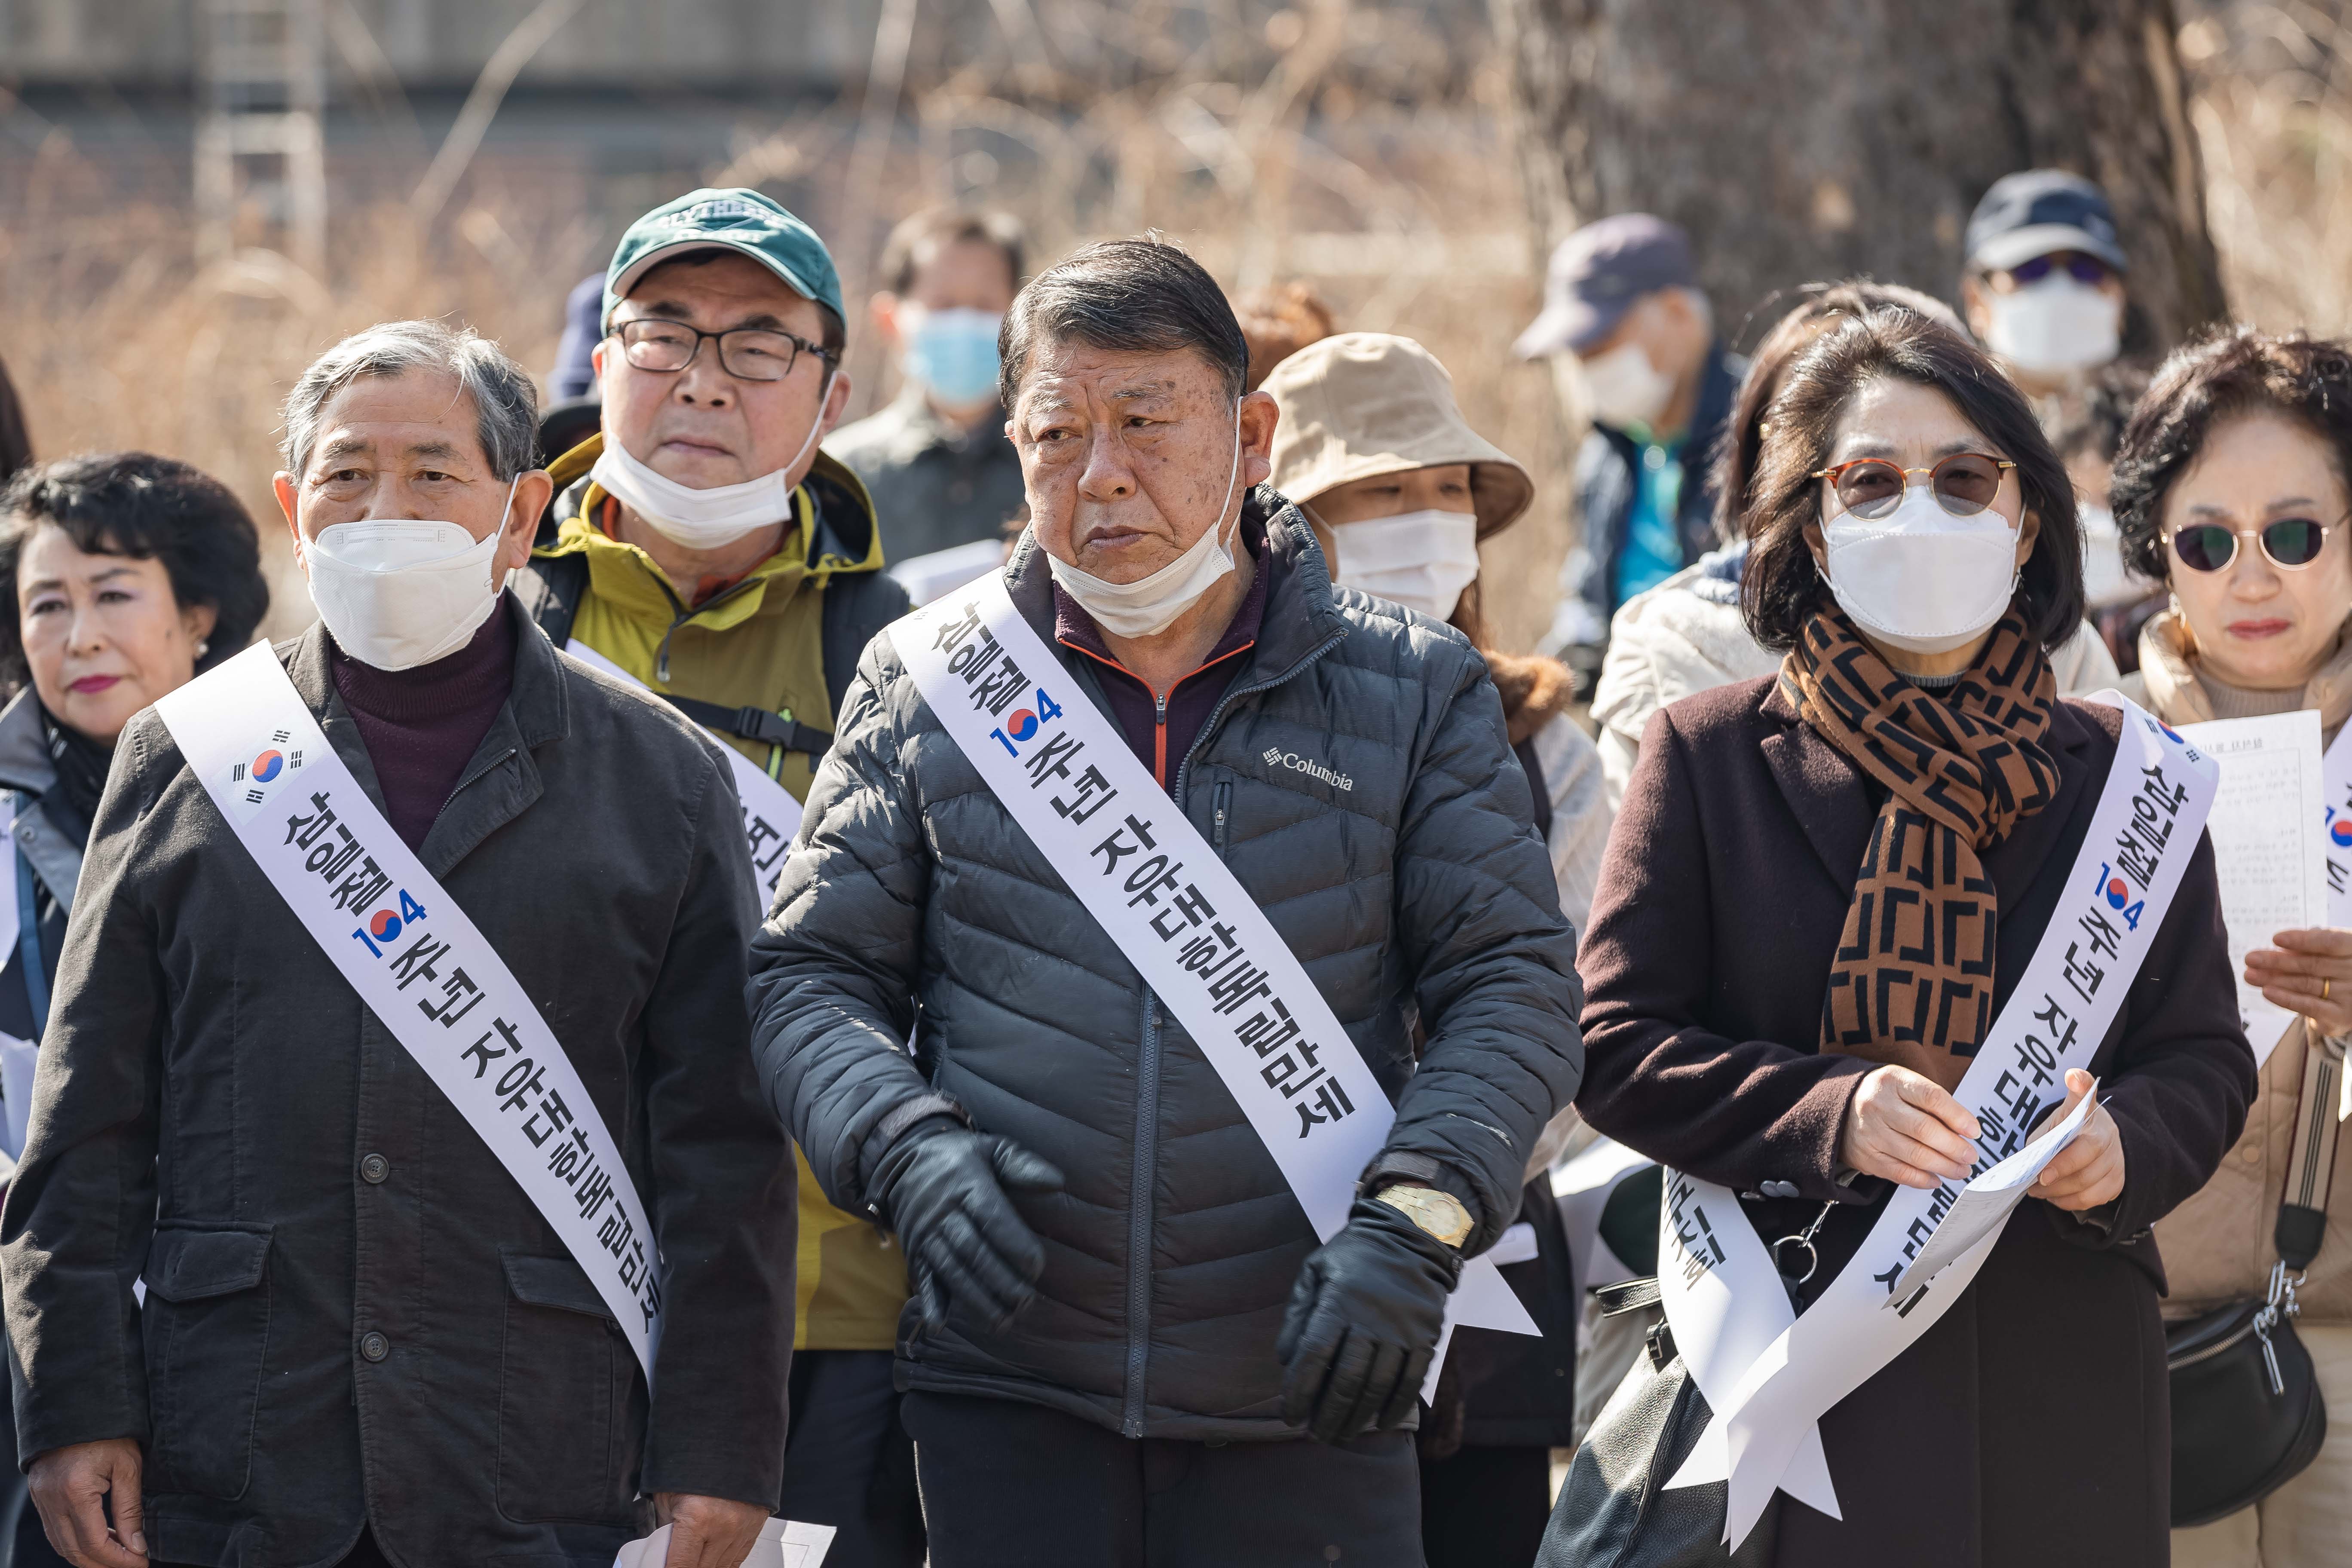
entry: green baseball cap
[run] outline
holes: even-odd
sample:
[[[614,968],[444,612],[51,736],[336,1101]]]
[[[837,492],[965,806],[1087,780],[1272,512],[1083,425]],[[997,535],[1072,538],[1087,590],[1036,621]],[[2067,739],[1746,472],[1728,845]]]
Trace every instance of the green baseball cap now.
[[[830,253],[812,228],[772,198],[749,188],[693,190],[647,213],[630,226],[617,247],[606,276],[600,325],[608,330],[617,303],[646,271],[662,262],[684,254],[717,248],[736,251],[764,265],[797,293],[824,308],[845,323],[839,281]]]

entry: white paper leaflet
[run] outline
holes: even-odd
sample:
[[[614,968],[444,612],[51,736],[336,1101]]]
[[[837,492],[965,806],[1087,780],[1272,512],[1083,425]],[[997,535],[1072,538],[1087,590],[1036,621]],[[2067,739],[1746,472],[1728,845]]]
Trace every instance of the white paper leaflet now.
[[[1394,1109],[1329,1007],[1262,910],[1016,611],[998,572],[894,623],[887,634],[936,716],[1007,810],[1197,1044],[1277,1163],[1318,1237],[1328,1240],[1345,1225],[1358,1176],[1385,1144]],[[1448,1307],[1447,1335],[1456,1322],[1531,1334],[1540,1332],[1488,1258],[1469,1259]],[[1433,1385],[1445,1342],[1429,1370]]]
[[[162,700],[156,708],[197,777],[273,888],[371,1010],[445,1093],[541,1211],[612,1310],[649,1378],[660,1307],[656,1239],[610,1131],[541,1011],[481,932],[397,835],[329,743],[268,644],[260,643]]]
[[[836,1533],[835,1526],[798,1522],[772,1518],[763,1526],[756,1543],[740,1568],[820,1568]],[[613,1568],[662,1568],[667,1562],[672,1527],[664,1525],[648,1537],[628,1542],[621,1548]]]
[[[775,884],[803,817],[803,805],[753,762],[720,736],[706,730],[730,763],[742,812],[745,836],[750,847],[763,911],[772,900]],[[640,679],[576,638],[570,639],[562,651],[607,675],[640,689],[649,689]]]
[[[2026,1147],[2034,1123],[2063,1101],[2065,1070],[2087,1067],[2118,1012],[2200,840],[2218,788],[2219,766],[2189,741],[2112,690],[2090,698],[2124,712],[2118,749],[2065,889],[2029,963],[1955,1093],[1982,1127],[1972,1181]],[[1918,1339],[1967,1289],[2002,1233],[1995,1225],[1925,1285],[1895,1290],[1958,1203],[1965,1183],[1927,1190],[1896,1187],[1861,1247],[1809,1309],[1788,1321],[1788,1300],[1776,1279],[1753,1287],[1738,1278],[1720,1318],[1675,1318],[1675,1294],[1665,1296],[1677,1345],[1690,1366],[1748,1363],[1721,1400],[1701,1381],[1725,1443],[1729,1478],[1725,1543],[1743,1542],[1779,1489],[1811,1502],[1816,1481],[1809,1465],[1822,1415]],[[1761,1254],[1761,1244],[1737,1203],[1707,1207],[1716,1236],[1745,1232]],[[1751,1359],[1703,1342],[1712,1336],[1768,1344]]]
[[[1970,1251],[1982,1238],[2000,1230],[2049,1163],[2074,1140],[2096,1100],[2096,1081],[2067,1115],[2021,1148],[1969,1181],[1927,1243],[1909,1263],[1880,1306],[1882,1310],[1895,1310],[1915,1292]]]
[[[1662,1194],[1658,1277],[1661,1293],[1678,1353],[1713,1411],[1728,1403],[1744,1371],[1794,1321],[1795,1312],[1766,1247],[1744,1215],[1732,1190],[1668,1169]],[[1817,1428],[1805,1430],[1780,1486],[1832,1518],[1842,1518]],[[1727,1479],[1729,1472],[1724,1422],[1711,1418],[1689,1458],[1667,1483],[1668,1489]]]
[[[2319,715],[2307,709],[2281,714],[2181,726],[2181,733],[2221,765],[2221,787],[2207,827],[2214,848],[2231,962],[2242,1020],[2259,1068],[2295,1021],[2295,1015],[2274,1005],[2243,978],[2246,953],[2271,946],[2275,932],[2330,924],[2327,893],[2332,820],[2327,816]]]

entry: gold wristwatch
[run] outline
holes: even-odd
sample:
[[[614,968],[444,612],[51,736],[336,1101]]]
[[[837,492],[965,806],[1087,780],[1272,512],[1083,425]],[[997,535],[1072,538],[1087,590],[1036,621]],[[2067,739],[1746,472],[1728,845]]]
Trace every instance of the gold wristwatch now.
[[[1374,1195],[1377,1201],[1398,1210],[1421,1229],[1447,1245],[1457,1248],[1466,1240],[1474,1226],[1465,1206],[1452,1194],[1437,1188],[1412,1184],[1396,1184],[1386,1186]]]

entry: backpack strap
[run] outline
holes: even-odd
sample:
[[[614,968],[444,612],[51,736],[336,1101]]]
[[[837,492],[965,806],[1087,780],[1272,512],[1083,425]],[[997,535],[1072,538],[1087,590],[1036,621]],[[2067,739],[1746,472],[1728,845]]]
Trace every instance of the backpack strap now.
[[[589,564],[584,552],[549,557],[534,557],[511,579],[509,586],[523,609],[560,651],[570,641],[571,628],[589,586]]]
[[[824,680],[837,723],[860,658],[873,637],[912,608],[908,592],[897,580],[881,572],[833,573],[823,590],[822,657]]]
[[[2329,1038],[2309,1019],[2305,1020],[2307,1045],[2288,1173],[2274,1231],[2275,1247],[2287,1268],[2299,1274],[2306,1271],[2323,1243],[2338,1134],[2338,1106],[2346,1067],[2345,1042]]]

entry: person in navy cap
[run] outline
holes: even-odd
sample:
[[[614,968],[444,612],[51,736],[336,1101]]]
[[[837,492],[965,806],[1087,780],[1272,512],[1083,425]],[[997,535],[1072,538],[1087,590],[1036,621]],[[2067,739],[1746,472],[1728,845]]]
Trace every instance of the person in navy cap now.
[[[2046,400],[2078,391],[2093,373],[2116,358],[2122,342],[2127,265],[2108,198],[2097,184],[2054,168],[2014,173],[1994,183],[1979,203],[1965,232],[1967,261],[1959,289],[1968,324],[2032,398]]]
[[[1715,545],[1711,454],[1732,405],[1742,368],[1717,335],[1710,304],[1698,285],[1685,232],[1650,214],[1622,214],[1591,223],[1562,241],[1550,260],[1545,309],[1514,344],[1519,358],[1550,360],[1564,377],[1563,401],[1588,413],[1593,424],[1579,455],[1574,496],[1582,535],[1561,570],[1561,604],[1540,650],[1567,661],[1589,696],[1606,644],[1610,619],[1620,604],[1679,571]]]

